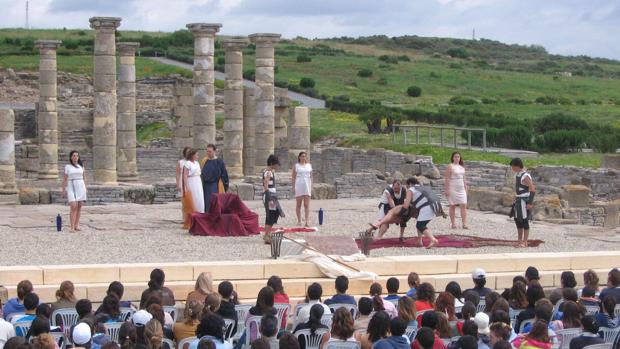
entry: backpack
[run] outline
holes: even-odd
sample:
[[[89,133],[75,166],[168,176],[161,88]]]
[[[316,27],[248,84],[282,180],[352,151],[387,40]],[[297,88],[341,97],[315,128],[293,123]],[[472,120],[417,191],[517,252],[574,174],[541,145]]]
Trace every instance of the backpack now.
[[[436,216],[441,216],[445,219],[447,216],[443,209],[442,205],[439,198],[430,188],[422,186],[416,186],[416,190],[422,194],[412,203],[418,213],[423,207],[430,206]],[[426,202],[418,206],[417,204],[423,199],[421,198],[426,198]],[[417,212],[416,215],[417,218]]]

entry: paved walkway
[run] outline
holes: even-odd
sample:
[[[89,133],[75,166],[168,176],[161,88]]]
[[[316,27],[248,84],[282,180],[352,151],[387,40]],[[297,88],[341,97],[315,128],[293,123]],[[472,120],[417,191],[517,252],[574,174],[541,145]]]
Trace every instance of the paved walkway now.
[[[288,96],[293,100],[297,101],[310,108],[317,109],[325,109],[325,101],[323,100],[307,96],[297,92],[289,91]],[[154,60],[164,64],[172,65],[190,70],[194,67],[190,64],[162,57],[146,57],[146,58]],[[219,80],[225,80],[225,75],[223,72],[215,71],[215,78]],[[255,85],[254,81],[243,79],[244,86],[253,88]]]

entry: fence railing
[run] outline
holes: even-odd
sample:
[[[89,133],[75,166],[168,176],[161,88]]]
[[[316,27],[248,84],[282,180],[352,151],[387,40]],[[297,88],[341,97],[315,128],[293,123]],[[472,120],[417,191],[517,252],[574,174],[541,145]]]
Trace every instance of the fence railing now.
[[[448,147],[452,146],[455,148],[459,148],[460,131],[467,131],[467,148],[471,150],[472,144],[472,132],[482,132],[482,150],[486,150],[487,146],[486,133],[486,129],[482,128],[471,128],[465,127],[443,126],[421,125],[399,125],[392,125],[393,143],[398,143],[398,135],[402,132],[403,144],[410,144],[410,138],[414,136],[415,144],[420,144],[420,137],[422,133],[427,133],[427,143],[422,143],[425,144],[438,145],[442,147]],[[439,143],[433,143],[433,130],[439,130]],[[451,142],[446,142],[446,137],[448,137],[448,141],[450,141],[450,134],[453,134]]]

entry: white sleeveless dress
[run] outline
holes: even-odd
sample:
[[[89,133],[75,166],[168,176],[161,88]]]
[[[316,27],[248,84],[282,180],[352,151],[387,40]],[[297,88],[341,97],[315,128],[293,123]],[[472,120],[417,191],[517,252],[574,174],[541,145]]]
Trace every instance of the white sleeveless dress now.
[[[454,205],[467,204],[467,197],[464,180],[465,171],[464,167],[458,165],[450,164],[451,168],[451,175],[449,181],[449,188],[446,189],[449,191],[449,204]]]
[[[84,180],[84,171],[83,167],[79,165],[75,166],[68,164],[65,167],[64,172],[68,178],[66,190],[68,202],[79,202],[87,200],[86,188]]]
[[[295,197],[307,196],[311,196],[311,183],[312,167],[310,163],[303,164],[297,163],[295,165],[296,174],[295,189]]]
[[[203,188],[202,185],[200,164],[196,161],[186,161],[184,165],[185,168],[188,169],[188,177],[187,186],[192,195],[194,206],[196,212],[204,213],[205,208]]]

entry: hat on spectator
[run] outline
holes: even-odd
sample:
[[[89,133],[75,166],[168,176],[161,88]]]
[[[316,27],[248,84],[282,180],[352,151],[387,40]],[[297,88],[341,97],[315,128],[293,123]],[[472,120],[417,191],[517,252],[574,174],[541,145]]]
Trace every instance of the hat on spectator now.
[[[139,310],[133,314],[132,319],[133,324],[137,326],[144,326],[152,319],[152,315],[148,312],[145,310]]]
[[[486,272],[481,268],[476,268],[472,273],[472,278],[475,279],[482,279],[486,278]]]
[[[489,316],[484,313],[480,312],[475,315],[474,321],[478,328],[478,333],[480,334],[487,335],[487,337],[490,333],[489,322]]]
[[[72,340],[74,344],[81,345],[89,343],[91,339],[91,330],[90,326],[86,323],[82,322],[83,323],[79,323],[73,328],[72,335]]]

